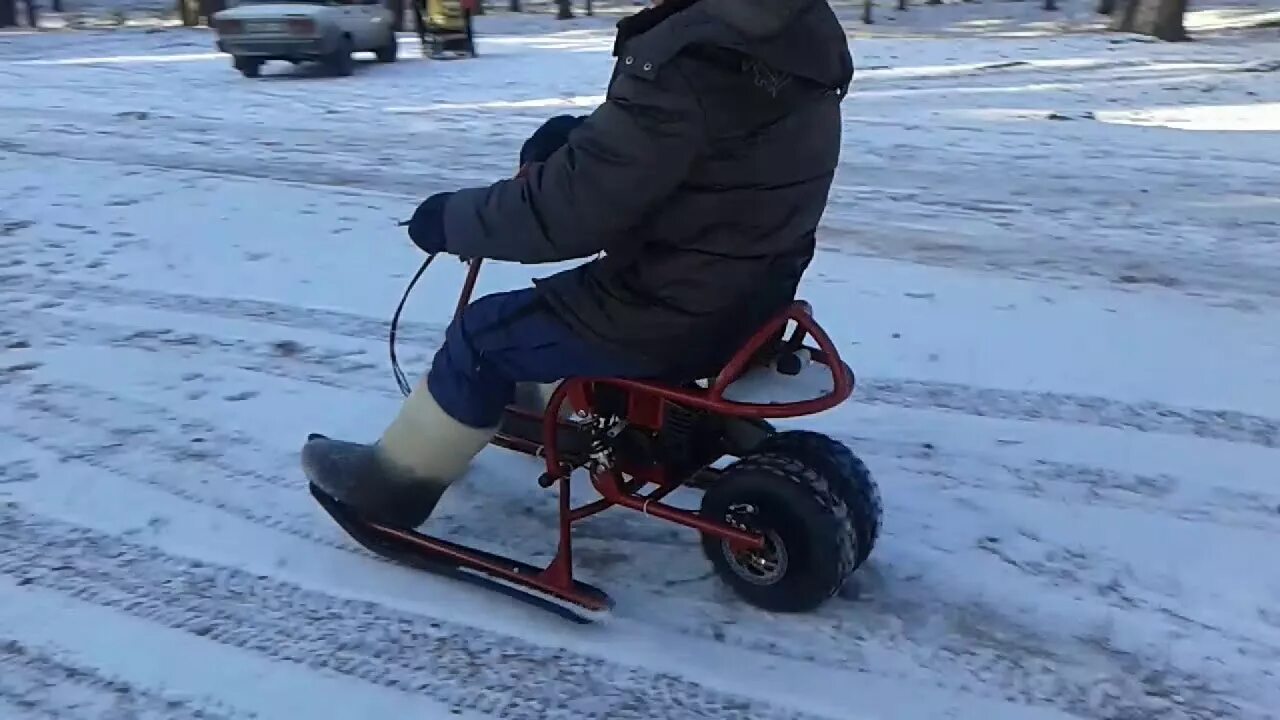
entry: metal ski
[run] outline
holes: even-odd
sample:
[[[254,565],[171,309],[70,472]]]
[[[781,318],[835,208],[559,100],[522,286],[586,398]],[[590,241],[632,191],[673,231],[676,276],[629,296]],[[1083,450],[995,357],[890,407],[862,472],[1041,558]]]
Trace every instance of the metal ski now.
[[[401,565],[476,584],[580,623],[592,623],[608,617],[613,606],[612,599],[600,589],[572,578],[566,563],[572,562],[564,548],[546,569],[409,530],[388,527],[363,520],[351,509],[311,484],[310,493],[344,531],[363,547],[378,556]]]

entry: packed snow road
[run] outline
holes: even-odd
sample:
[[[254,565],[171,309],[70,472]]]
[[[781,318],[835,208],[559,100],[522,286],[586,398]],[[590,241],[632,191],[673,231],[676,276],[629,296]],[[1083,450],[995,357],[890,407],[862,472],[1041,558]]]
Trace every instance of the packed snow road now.
[[[420,257],[395,226],[426,193],[509,174],[519,142],[548,114],[592,105],[608,72],[608,35],[589,27],[553,35],[544,21],[493,17],[477,61],[367,66],[339,81],[285,66],[256,83],[238,77],[201,32],[44,34],[1,41],[0,132],[0,718],[833,718],[1271,718],[1280,704],[1280,565],[1268,560],[1280,539],[1280,175],[1280,85],[1265,46],[1234,40],[1173,47],[1104,38],[862,40],[841,173],[806,294],[860,376],[854,402],[807,423],[847,441],[878,473],[886,505],[886,531],[872,560],[832,603],[809,617],[771,616],[745,607],[714,580],[692,534],[616,510],[580,527],[579,568],[619,600],[614,619],[581,628],[500,597],[375,561],[348,541],[306,495],[295,454],[307,431],[372,437],[398,402],[385,362],[386,317]],[[554,504],[531,461],[490,449],[432,519],[439,533],[523,557],[547,559],[553,549]],[[432,271],[406,311],[404,363],[420,369],[439,339],[461,277],[449,263]],[[527,283],[532,269],[494,264],[481,278],[482,292]]]

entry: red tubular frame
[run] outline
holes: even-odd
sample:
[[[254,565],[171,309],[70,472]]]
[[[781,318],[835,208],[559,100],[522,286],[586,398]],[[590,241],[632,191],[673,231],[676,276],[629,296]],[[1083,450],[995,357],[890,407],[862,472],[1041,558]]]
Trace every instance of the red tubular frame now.
[[[660,502],[681,486],[681,480],[639,470],[630,481],[623,480],[624,470],[615,467],[591,468],[591,481],[601,498],[575,508],[570,501],[570,466],[563,461],[558,446],[558,431],[565,427],[580,429],[560,419],[561,409],[567,401],[578,410],[589,410],[594,386],[611,386],[627,390],[632,397],[645,396],[661,403],[673,403],[727,417],[773,419],[810,415],[833,408],[851,396],[856,382],[852,371],[842,362],[835,344],[813,318],[809,304],[798,300],[757,331],[713,380],[709,389],[685,389],[659,383],[617,378],[571,378],[559,384],[541,416],[513,407],[506,412],[541,421],[541,444],[526,438],[497,435],[492,444],[545,459],[544,486],[559,485],[558,549],[552,562],[535,576],[515,577],[504,571],[502,575],[567,599],[579,594],[573,577],[571,525],[615,506],[629,508],[727,541],[737,549],[760,549],[765,545],[762,537]],[[786,341],[791,350],[808,349],[816,361],[827,366],[833,377],[833,390],[816,399],[776,404],[734,402],[723,397],[730,385],[743,376],[768,343],[779,339],[789,322],[796,323],[796,330]],[[472,259],[454,316],[459,316],[469,304],[476,285],[482,260]],[[802,344],[806,336],[814,339],[816,348]],[[650,483],[657,486],[646,494],[640,492]],[[580,604],[592,604],[596,601],[579,598]]]

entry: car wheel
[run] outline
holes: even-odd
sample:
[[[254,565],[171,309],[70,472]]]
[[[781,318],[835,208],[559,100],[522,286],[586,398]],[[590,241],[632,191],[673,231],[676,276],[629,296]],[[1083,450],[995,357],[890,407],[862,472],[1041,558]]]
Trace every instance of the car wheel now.
[[[243,57],[233,57],[233,66],[246,78],[256,78],[260,76],[260,71],[263,64],[262,59]]]
[[[354,71],[353,47],[350,37],[343,36],[339,39],[333,52],[324,58],[323,64],[330,74],[337,76],[350,76]]]

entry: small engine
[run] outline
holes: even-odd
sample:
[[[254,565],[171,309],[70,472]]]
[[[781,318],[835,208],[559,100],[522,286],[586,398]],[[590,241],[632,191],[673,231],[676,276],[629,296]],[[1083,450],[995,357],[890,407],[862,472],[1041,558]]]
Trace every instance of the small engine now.
[[[627,418],[630,424],[612,441],[613,449],[618,462],[625,467],[643,467],[657,465],[666,467],[668,478],[682,479],[720,457],[723,451],[724,420],[715,414],[663,401],[660,416],[642,420],[629,414],[628,392],[619,388],[597,386],[595,401],[597,412]]]

